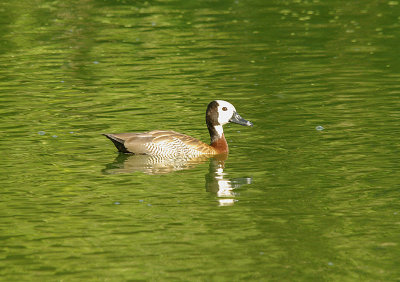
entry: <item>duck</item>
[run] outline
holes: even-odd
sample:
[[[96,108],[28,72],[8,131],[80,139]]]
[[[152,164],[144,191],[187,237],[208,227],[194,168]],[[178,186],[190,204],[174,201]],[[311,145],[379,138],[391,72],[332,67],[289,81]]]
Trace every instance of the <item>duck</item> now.
[[[110,134],[102,134],[112,141],[119,152],[123,153],[141,155],[148,155],[169,158],[183,157],[186,158],[193,158],[203,156],[212,156],[224,154],[228,154],[229,150],[227,142],[224,135],[223,126],[228,123],[234,123],[245,126],[253,126],[252,122],[246,120],[239,115],[232,104],[223,100],[214,100],[208,104],[206,112],[206,123],[211,140],[209,145],[193,137],[180,133],[168,130],[156,130],[145,132],[141,132]]]

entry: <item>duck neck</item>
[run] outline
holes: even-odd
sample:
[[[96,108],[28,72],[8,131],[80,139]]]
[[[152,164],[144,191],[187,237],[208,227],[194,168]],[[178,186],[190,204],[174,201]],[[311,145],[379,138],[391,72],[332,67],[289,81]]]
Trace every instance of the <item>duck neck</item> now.
[[[215,125],[217,126],[208,125],[208,129],[210,134],[211,142],[210,146],[217,150],[218,153],[228,153],[228,145],[226,140],[224,136],[222,125]]]

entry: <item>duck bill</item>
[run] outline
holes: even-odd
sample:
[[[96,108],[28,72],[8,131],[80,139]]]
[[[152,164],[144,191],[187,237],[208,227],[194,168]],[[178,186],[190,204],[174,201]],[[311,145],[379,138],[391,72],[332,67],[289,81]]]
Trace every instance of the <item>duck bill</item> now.
[[[245,126],[253,126],[253,122],[252,124],[251,122],[246,120],[240,116],[237,112],[234,112],[233,115],[229,121],[230,122],[239,124]]]

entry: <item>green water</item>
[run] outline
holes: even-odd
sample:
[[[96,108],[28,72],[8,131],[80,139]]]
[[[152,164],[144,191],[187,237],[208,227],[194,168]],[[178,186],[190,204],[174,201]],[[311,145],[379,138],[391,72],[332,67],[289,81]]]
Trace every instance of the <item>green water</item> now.
[[[217,281],[400,281],[400,176],[399,172],[400,100],[400,1],[246,1],[39,1],[0,1],[0,153],[0,281],[122,281],[126,280]],[[164,168],[140,164],[136,158],[118,155],[112,143],[100,134],[160,129],[175,130],[208,142],[209,138],[204,119],[206,105],[215,98],[230,101],[242,116],[254,123],[253,129],[233,124],[224,127],[231,153],[223,164],[214,159]]]

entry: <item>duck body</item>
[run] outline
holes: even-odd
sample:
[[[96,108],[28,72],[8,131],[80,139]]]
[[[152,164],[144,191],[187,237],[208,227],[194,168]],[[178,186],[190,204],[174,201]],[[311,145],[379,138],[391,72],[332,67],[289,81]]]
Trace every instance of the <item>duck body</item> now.
[[[217,100],[210,103],[207,108],[206,115],[206,121],[211,139],[211,144],[209,145],[197,139],[190,136],[173,131],[155,130],[147,132],[135,133],[103,134],[113,142],[116,147],[120,152],[127,153],[151,155],[163,157],[178,157],[193,158],[205,155],[210,155],[227,154],[229,150],[223,131],[222,125],[227,123],[232,122],[248,126],[252,126],[251,122],[245,120],[237,114],[235,108],[227,101]]]
[[[190,136],[173,131],[157,130],[146,132],[136,133],[105,134],[115,145],[120,152],[128,153],[152,155],[157,155],[165,157],[173,157],[182,156],[195,157],[206,154],[214,155],[218,153],[215,148],[197,139]]]

